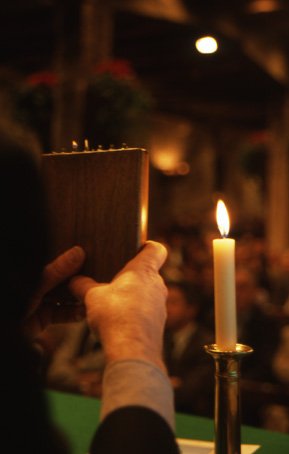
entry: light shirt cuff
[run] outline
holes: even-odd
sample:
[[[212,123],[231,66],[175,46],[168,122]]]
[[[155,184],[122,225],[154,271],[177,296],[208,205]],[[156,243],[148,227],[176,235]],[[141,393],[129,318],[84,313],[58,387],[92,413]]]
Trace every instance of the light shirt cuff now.
[[[141,360],[131,359],[115,361],[107,365],[103,379],[103,392],[101,412],[101,421],[110,413],[122,407],[133,406],[139,406],[148,408],[160,414],[167,422],[173,430],[175,426],[174,415],[174,404],[173,391],[167,375],[162,370],[152,363]]]

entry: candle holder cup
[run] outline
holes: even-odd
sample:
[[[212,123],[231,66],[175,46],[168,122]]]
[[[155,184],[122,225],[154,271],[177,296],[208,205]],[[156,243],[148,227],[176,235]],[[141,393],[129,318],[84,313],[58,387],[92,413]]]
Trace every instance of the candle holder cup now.
[[[236,344],[236,350],[221,350],[216,344],[204,345],[205,351],[213,357],[215,365],[215,408],[214,412],[215,434],[215,454],[241,454],[241,425],[240,402],[240,361],[249,354],[253,352],[252,348],[248,346],[240,344]]]

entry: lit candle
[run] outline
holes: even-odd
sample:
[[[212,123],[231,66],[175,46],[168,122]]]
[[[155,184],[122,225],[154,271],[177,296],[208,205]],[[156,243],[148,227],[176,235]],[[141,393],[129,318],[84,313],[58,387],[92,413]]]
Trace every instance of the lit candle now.
[[[235,268],[235,240],[227,237],[230,228],[229,217],[224,202],[219,200],[217,206],[217,222],[222,238],[213,240],[214,264],[214,286],[215,308],[215,319],[216,343],[221,350],[235,350],[237,341],[236,306]]]

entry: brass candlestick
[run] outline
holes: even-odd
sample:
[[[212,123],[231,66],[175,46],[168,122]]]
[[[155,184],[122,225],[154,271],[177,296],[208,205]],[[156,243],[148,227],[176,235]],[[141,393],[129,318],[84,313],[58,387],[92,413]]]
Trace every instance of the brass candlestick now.
[[[215,428],[215,454],[241,454],[241,429],[240,406],[240,362],[243,357],[253,352],[252,348],[248,346],[240,344],[236,344],[236,350],[228,351],[223,351],[215,344],[205,345],[205,351],[213,357],[215,364],[215,412],[214,416]]]

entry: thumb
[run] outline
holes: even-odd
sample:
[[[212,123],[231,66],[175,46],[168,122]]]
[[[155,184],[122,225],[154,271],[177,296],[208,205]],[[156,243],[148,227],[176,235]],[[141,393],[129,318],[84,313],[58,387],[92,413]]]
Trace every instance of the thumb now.
[[[167,258],[167,251],[165,247],[161,243],[153,241],[147,241],[144,246],[138,254],[131,260],[130,260],[120,272],[121,275],[124,272],[133,270],[134,271],[144,271],[151,270],[155,272],[159,270],[162,266]]]

